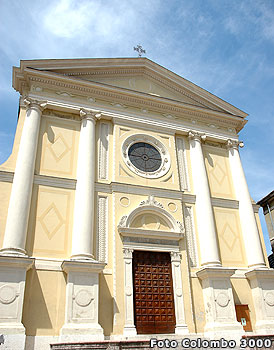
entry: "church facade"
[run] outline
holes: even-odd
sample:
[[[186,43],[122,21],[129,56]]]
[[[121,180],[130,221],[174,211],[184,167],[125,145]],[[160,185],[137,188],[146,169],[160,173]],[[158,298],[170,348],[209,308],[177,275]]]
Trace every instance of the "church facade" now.
[[[0,332],[5,336],[4,348],[29,349],[49,349],[49,343],[149,338],[151,334],[168,334],[175,337],[200,336],[212,339],[238,339],[245,334],[272,334],[274,325],[274,270],[269,267],[256,205],[251,200],[240,159],[238,134],[246,122],[246,113],[146,58],[121,59],[82,59],[21,61],[20,66],[13,69],[13,88],[20,93],[19,117],[12,154],[0,168]]]

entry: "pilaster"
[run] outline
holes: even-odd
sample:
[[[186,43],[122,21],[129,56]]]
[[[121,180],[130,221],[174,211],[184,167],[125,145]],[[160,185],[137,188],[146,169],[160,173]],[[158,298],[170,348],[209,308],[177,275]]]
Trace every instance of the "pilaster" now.
[[[174,294],[175,311],[176,319],[175,334],[182,335],[189,334],[189,331],[187,326],[185,322],[184,303],[183,292],[182,288],[181,267],[181,257],[179,253],[177,252],[171,252],[170,254],[171,256],[172,274]]]
[[[127,248],[123,248],[124,264],[124,279],[125,301],[125,323],[123,333],[124,336],[134,336],[137,334],[134,322],[134,310],[133,293],[133,289],[132,266],[132,257],[133,249]]]

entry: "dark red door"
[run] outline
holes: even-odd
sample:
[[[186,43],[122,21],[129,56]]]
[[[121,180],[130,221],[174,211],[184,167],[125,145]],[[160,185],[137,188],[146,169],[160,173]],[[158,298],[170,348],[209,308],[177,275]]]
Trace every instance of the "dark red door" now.
[[[150,252],[144,251],[134,251],[133,256],[133,269],[135,318],[135,323],[138,334],[158,334],[175,333],[175,318],[172,279],[171,262],[169,253]]]

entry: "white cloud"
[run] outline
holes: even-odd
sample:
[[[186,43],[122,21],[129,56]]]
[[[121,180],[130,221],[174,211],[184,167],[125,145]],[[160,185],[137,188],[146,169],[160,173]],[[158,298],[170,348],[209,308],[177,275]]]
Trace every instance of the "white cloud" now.
[[[74,38],[81,34],[84,35],[88,28],[89,24],[93,22],[96,15],[98,16],[99,3],[91,2],[79,2],[76,4],[71,0],[61,0],[56,6],[52,6],[48,12],[44,17],[44,24],[46,29],[53,34],[59,37],[68,38]]]

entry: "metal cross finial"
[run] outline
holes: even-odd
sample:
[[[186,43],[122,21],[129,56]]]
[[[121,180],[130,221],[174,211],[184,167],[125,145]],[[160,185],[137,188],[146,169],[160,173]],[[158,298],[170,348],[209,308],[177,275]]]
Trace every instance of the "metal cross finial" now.
[[[134,50],[138,52],[138,57],[141,57],[144,52],[145,55],[146,52],[142,47],[140,44],[138,45],[136,46],[138,47],[134,47]]]

